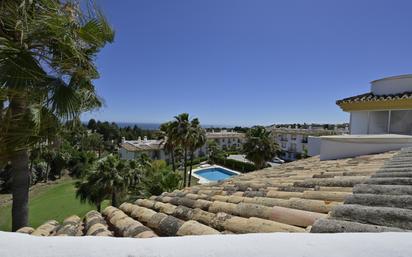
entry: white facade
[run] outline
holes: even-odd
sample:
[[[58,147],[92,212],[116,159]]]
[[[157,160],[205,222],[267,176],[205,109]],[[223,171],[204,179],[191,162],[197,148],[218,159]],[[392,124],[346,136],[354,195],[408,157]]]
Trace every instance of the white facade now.
[[[122,143],[119,150],[120,158],[126,160],[130,160],[137,159],[143,154],[147,155],[150,159],[155,160],[162,160],[169,161],[169,157],[166,153],[163,148],[163,140],[150,140],[145,137],[143,140],[139,138],[138,140],[126,140],[122,139]]]
[[[306,129],[282,128],[278,128],[274,127],[276,128],[272,128],[272,134],[275,141],[279,146],[283,154],[279,157],[286,160],[295,160],[302,156],[309,155],[309,136],[329,135],[338,134],[342,134],[343,131],[332,130],[318,129],[314,129],[310,128]]]
[[[155,140],[144,138],[143,140],[139,138],[138,140],[130,140],[128,141],[123,139],[119,152],[121,159],[130,160],[139,158],[141,154],[146,154],[150,158],[154,160],[164,160],[168,162],[170,161],[170,156],[164,149],[164,140]],[[229,150],[233,148],[240,149],[243,145],[245,141],[245,136],[243,133],[229,132],[224,130],[220,132],[210,132],[206,133],[207,140],[214,140],[220,148],[225,150]],[[196,150],[194,154],[195,158],[200,157],[207,155],[208,148],[207,143],[200,148]]]
[[[279,146],[282,151],[283,154],[279,157],[286,160],[293,160],[297,159],[298,156],[303,154],[307,150],[308,136],[306,135],[293,133],[291,132],[289,133],[280,133],[275,135],[274,138],[276,142]]]
[[[231,132],[224,130],[223,130],[219,132],[208,132],[206,135],[208,140],[214,140],[221,149],[228,150],[232,148],[241,149],[241,148],[245,142],[245,133]]]

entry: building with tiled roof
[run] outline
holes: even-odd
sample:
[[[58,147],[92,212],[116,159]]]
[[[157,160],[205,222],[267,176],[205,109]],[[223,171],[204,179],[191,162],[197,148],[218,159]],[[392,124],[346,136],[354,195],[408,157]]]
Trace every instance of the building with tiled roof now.
[[[212,184],[195,186],[136,201],[132,203],[124,203],[117,208],[109,206],[100,213],[91,210],[85,217],[70,216],[60,224],[56,221],[49,221],[37,228],[22,228],[18,232],[41,236],[80,236],[85,235],[145,238],[152,237],[223,234],[265,233],[274,232],[324,232],[405,231],[412,230],[412,184],[410,170],[412,166],[412,148],[403,150],[336,160],[320,161],[318,156],[233,177],[227,180]]]
[[[122,159],[128,160],[137,159],[140,155],[145,154],[150,158],[154,160],[164,160],[168,161],[169,157],[167,153],[164,150],[164,146],[165,140],[148,139],[145,136],[143,139],[139,138],[136,140],[126,140],[123,138],[120,145],[119,154]]]
[[[164,160],[169,162],[170,158],[169,154],[163,149],[167,139],[147,139],[145,136],[143,139],[139,138],[136,140],[125,140],[123,137],[119,150],[119,154],[122,159],[128,160],[137,159],[140,155],[145,154],[149,157],[154,160]],[[218,132],[213,131],[211,132],[207,132],[206,135],[207,139],[215,141],[221,149],[233,149],[231,148],[240,149],[245,141],[245,134],[232,131],[223,130]],[[207,154],[208,147],[206,142],[203,146],[198,149],[194,152],[195,157],[201,157]]]
[[[350,157],[365,154],[376,153],[393,150],[398,150],[404,147],[408,147],[412,146],[412,75],[407,75],[394,76],[372,81],[370,92],[363,94],[346,98],[336,101],[336,103],[342,110],[350,113],[350,122],[349,135],[337,136],[325,136],[309,138],[309,155],[319,155],[322,160]]]
[[[350,113],[350,134],[393,134],[412,135],[412,74],[396,76],[371,81],[371,92],[338,100],[336,104],[340,106],[342,110]]]

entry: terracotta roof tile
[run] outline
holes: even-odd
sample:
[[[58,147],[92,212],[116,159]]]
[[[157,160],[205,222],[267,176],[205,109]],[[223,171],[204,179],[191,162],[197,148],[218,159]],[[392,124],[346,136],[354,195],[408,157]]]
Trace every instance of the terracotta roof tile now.
[[[101,214],[95,211],[89,212],[83,220],[72,218],[59,225],[54,221],[49,222],[36,229],[24,228],[19,232],[51,236],[65,230],[67,235],[77,235],[80,227],[85,235],[93,235],[135,237],[175,236],[240,233],[293,232],[336,232],[359,231],[400,231],[412,229],[412,195],[410,169],[412,157],[412,150],[404,150],[398,153],[394,152],[363,156],[338,160],[320,161],[317,156],[233,177],[225,181],[167,192],[159,196],[153,196],[148,199],[139,199],[133,203],[124,203],[119,208],[107,207]]]
[[[336,104],[339,105],[343,103],[363,102],[382,101],[386,101],[402,99],[412,99],[412,92],[405,92],[403,93],[391,95],[376,95],[372,93],[367,93],[359,95],[346,98],[336,101]]]

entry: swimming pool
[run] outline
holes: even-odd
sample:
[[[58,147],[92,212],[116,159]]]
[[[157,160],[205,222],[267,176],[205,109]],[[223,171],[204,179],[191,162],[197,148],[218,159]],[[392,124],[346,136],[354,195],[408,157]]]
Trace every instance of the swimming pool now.
[[[224,180],[230,178],[231,176],[238,175],[239,173],[226,169],[222,167],[215,166],[211,166],[213,167],[198,170],[193,172],[193,174],[201,180],[200,182],[204,182],[217,181]]]

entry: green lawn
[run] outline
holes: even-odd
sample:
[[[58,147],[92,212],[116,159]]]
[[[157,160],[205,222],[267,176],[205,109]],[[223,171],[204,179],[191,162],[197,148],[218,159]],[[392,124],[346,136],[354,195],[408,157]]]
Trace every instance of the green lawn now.
[[[63,181],[59,184],[51,185],[43,190],[30,199],[29,208],[29,226],[36,228],[47,220],[54,219],[61,222],[66,218],[74,214],[82,217],[90,210],[95,209],[95,207],[88,204],[81,204],[79,200],[75,198],[75,189],[74,182],[72,179]],[[0,230],[7,231],[11,231],[11,206],[4,207],[0,207]],[[103,209],[108,205],[108,201],[101,205]]]

